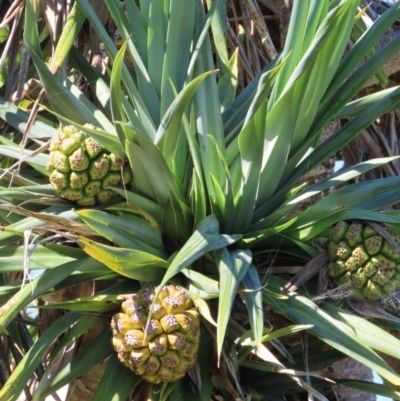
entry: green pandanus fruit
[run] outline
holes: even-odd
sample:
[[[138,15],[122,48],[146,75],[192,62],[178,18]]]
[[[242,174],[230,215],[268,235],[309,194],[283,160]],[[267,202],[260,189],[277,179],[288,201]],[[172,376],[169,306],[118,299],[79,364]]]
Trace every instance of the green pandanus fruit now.
[[[149,312],[158,288],[146,289],[128,297],[122,304],[122,311],[114,315],[111,322],[111,326],[113,334],[112,344],[118,355],[119,360],[136,374],[142,376],[147,382],[156,383],[174,381],[183,377],[189,368],[193,367],[196,361],[199,346],[200,334],[200,320],[198,311],[193,307],[193,302],[184,290],[172,285],[168,285],[163,288],[152,308],[151,320],[147,323]]]
[[[329,245],[329,255],[330,259],[329,272],[338,285],[349,284],[352,289],[354,298],[377,300],[394,292],[400,285],[400,235],[387,227],[383,226],[392,239],[393,243],[384,238],[371,227],[358,223],[348,223],[343,221],[336,224],[331,231]]]
[[[51,171],[50,183],[59,195],[67,200],[74,201],[81,206],[91,206],[97,203],[105,203],[111,199],[113,192],[110,188],[129,184],[132,180],[132,173],[124,160],[109,152],[95,140],[73,126],[66,126],[53,137],[50,144],[50,152],[46,170]],[[92,125],[86,124],[87,128],[99,130]]]

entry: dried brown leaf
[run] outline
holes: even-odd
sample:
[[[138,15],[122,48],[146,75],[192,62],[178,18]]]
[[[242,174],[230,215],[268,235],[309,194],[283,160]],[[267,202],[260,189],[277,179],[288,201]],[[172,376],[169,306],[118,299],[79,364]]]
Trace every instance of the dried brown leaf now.
[[[53,228],[60,230],[71,232],[77,235],[89,237],[98,236],[98,235],[95,231],[90,228],[85,224],[80,222],[71,220],[60,216],[44,213],[39,213],[28,210],[18,206],[8,205],[0,205],[0,209],[6,210],[10,212],[14,213],[28,217],[32,217],[38,219],[44,223],[48,224]]]
[[[290,280],[286,284],[282,292],[284,294],[288,294],[288,293],[296,291],[299,287],[305,283],[312,277],[320,271],[327,263],[329,259],[328,253],[326,252],[320,254],[309,262]]]

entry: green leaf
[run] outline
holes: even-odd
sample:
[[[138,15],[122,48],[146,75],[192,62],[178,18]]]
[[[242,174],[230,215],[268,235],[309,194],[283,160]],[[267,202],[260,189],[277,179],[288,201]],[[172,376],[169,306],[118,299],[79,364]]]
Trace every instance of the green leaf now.
[[[334,95],[332,99],[321,107],[316,118],[317,122],[314,127],[314,132],[320,129],[335,116],[337,112],[361,90],[363,86],[368,80],[372,76],[398,51],[400,39],[396,37],[369,59],[358,69],[356,74],[354,74],[345,81],[340,89],[340,91]]]
[[[48,156],[42,153],[31,156],[34,152],[27,149],[22,149],[16,145],[12,146],[8,146],[0,145],[0,151],[2,156],[8,156],[17,160],[27,158],[26,162],[34,167],[35,167],[45,175],[49,175],[48,174],[45,168],[47,162]]]
[[[309,187],[305,188],[301,193],[296,196],[289,196],[289,200],[280,207],[276,208],[272,214],[264,218],[266,210],[274,208],[283,197],[284,191],[280,191],[268,202],[257,210],[254,212],[253,222],[259,221],[249,227],[246,231],[250,232],[254,230],[266,229],[276,224],[280,218],[284,217],[288,213],[295,208],[297,204],[334,186],[342,184],[355,178],[368,171],[398,158],[397,155],[396,157],[382,158],[370,160],[345,169],[341,169],[330,176],[324,178]]]
[[[0,43],[2,43],[7,40],[7,39],[9,36],[9,30],[8,26],[5,26],[0,29]]]
[[[226,6],[227,6],[225,1],[215,1],[207,0],[207,7],[210,13],[214,4],[217,8],[213,14],[211,25],[212,33],[217,54],[219,63],[222,67],[223,72],[225,72],[225,68],[229,68],[229,62],[232,60],[228,60],[228,52],[227,48],[226,39],[227,23],[225,18],[226,12]]]
[[[354,330],[346,324],[334,318],[320,308],[307,298],[292,292],[286,300],[282,300],[270,297],[267,292],[263,289],[263,300],[272,307],[280,309],[285,317],[298,324],[312,324],[313,328],[309,329],[310,332],[328,344],[372,369],[393,385],[400,385],[400,378],[388,364],[381,358],[367,345],[354,334]],[[280,293],[285,285],[285,281],[270,274],[268,278],[268,290],[276,293]]]
[[[147,40],[151,33],[146,34],[146,30],[151,31],[147,19],[149,16],[147,13],[152,6],[154,2],[150,1],[151,2],[140,2],[140,12],[138,5],[134,2],[128,2],[125,4],[126,10],[126,15],[128,18],[132,35],[131,35],[136,45],[138,51],[144,63],[150,66],[150,60],[149,62],[150,55],[147,48],[148,46]],[[160,35],[163,40],[165,35]],[[154,79],[150,80],[154,83]]]
[[[242,179],[240,191],[236,196],[236,208],[235,231],[240,232],[249,225],[252,219],[252,212],[255,206],[260,183],[260,171],[262,166],[263,152],[263,145],[266,127],[265,124],[265,116],[267,105],[267,101],[265,100],[250,119],[241,132],[238,139],[242,169]]]
[[[197,77],[188,84],[184,88],[173,101],[167,110],[161,122],[155,138],[155,144],[159,146],[168,165],[170,164],[176,151],[183,114],[187,106],[198,88],[205,78],[213,72],[206,72]]]
[[[256,267],[252,264],[247,271],[240,285],[240,289],[243,290],[242,295],[245,302],[249,317],[250,324],[257,347],[261,344],[264,327],[264,318],[262,298],[262,291],[261,293],[262,285]]]
[[[45,388],[52,376],[54,376],[54,371],[59,368],[59,364],[65,354],[66,348],[73,342],[77,341],[78,337],[83,334],[87,334],[88,331],[93,329],[97,324],[105,320],[103,317],[86,315],[81,317],[70,329],[59,338],[56,345],[52,348],[51,352],[50,363],[46,367],[46,371],[35,390],[31,401],[38,401],[42,400],[41,395],[43,388]]]
[[[150,79],[154,86],[155,89],[160,99],[161,95],[164,61],[164,57],[166,50],[166,37],[168,25],[169,1],[160,0],[157,0],[149,2],[150,9],[148,30],[147,35],[144,40],[146,41],[144,47],[148,60],[148,72]],[[133,24],[133,20],[138,18],[131,17],[131,25],[134,30],[136,25],[139,25],[140,29],[142,24]],[[137,42],[138,35],[133,35]],[[144,32],[138,37],[140,38],[144,36]],[[162,116],[158,115],[158,119]]]
[[[307,222],[293,230],[288,230],[285,234],[292,239],[299,241],[301,243],[315,237],[321,233],[321,232],[342,220],[353,220],[357,219],[362,220],[369,220],[384,223],[389,223],[400,224],[400,220],[396,217],[383,212],[380,213],[367,210],[363,208],[345,208],[330,212],[328,215],[310,216]]]
[[[165,40],[165,50],[163,64],[161,90],[161,116],[168,114],[168,109],[174,100],[175,96],[174,90],[180,92],[184,85],[190,58],[195,24],[197,18],[195,5],[197,0],[189,0],[182,2],[179,0],[169,0],[169,17]]]
[[[185,242],[192,232],[193,222],[193,216],[190,208],[172,192],[170,192],[170,196],[168,202],[165,204],[162,217],[161,225],[166,238],[171,242],[171,246],[176,247],[180,247]]]
[[[170,191],[179,196],[180,190],[163,156],[157,147],[153,144],[141,138],[137,137],[139,144],[128,142],[126,144],[127,154],[133,171],[135,171],[135,181],[143,195],[148,196],[157,201],[160,205],[164,205],[168,200],[170,196]]]
[[[198,364],[201,381],[199,384],[199,388],[193,388],[190,381],[186,379],[178,381],[169,399],[169,400],[196,401],[210,401],[213,388],[212,377],[209,370],[211,355],[209,352],[199,352],[198,359]],[[202,350],[207,350],[212,346],[211,337],[206,329],[202,325],[201,328],[200,342],[199,349]]]
[[[239,100],[242,94],[246,92],[257,82],[257,86],[253,88],[254,90],[249,99],[243,104],[241,109],[237,112],[231,118],[226,124],[226,142],[230,144],[227,149],[227,160],[229,165],[233,162],[239,153],[240,150],[238,136],[245,128],[244,128],[252,119],[254,122],[254,115],[259,109],[270,94],[277,78],[278,78],[286,63],[287,59],[283,60],[276,66],[274,61],[271,62],[266,70],[259,78],[255,78],[245,89],[237,99]],[[261,125],[264,127],[264,121]],[[263,113],[267,113],[265,109]],[[240,126],[243,122],[243,127]]]
[[[219,287],[219,282],[209,277],[208,277],[197,271],[189,268],[185,268],[180,271],[189,279],[190,285],[194,286],[200,289],[209,294],[213,294],[215,298],[218,297],[220,292]]]
[[[353,21],[353,15],[359,2],[352,0],[344,1],[329,13],[320,26],[309,48],[291,75],[281,95],[274,103],[269,105],[270,109],[266,119],[266,130],[263,160],[260,181],[260,185],[257,206],[260,206],[270,198],[278,187],[285,170],[289,174],[289,168],[284,161],[300,147],[302,148],[301,157],[305,154],[303,143],[314,120],[321,99],[340,60],[349,36]],[[288,104],[292,105],[288,111]],[[282,115],[286,116],[283,120]]]
[[[317,182],[313,185],[309,187],[288,203],[294,204],[304,200],[311,196],[315,195],[333,186],[342,184],[363,174],[375,168],[379,167],[383,165],[399,158],[399,156],[393,156],[395,157],[390,157],[374,159],[343,169],[341,169],[330,176],[324,178]]]
[[[220,102],[221,106],[221,112],[231,105],[235,97],[236,92],[238,84],[238,48],[233,53],[229,61],[226,65],[226,67],[218,83],[219,97]]]
[[[215,200],[211,198],[211,206],[213,213],[217,216],[219,221],[221,225],[221,231],[225,232],[229,234],[232,233],[234,226],[235,222],[233,218],[235,210],[234,205],[234,200],[232,187],[231,182],[229,176],[229,171],[227,171],[227,176],[225,188],[221,188],[219,184],[215,178],[211,176],[214,189],[214,195],[216,198]]]
[[[159,396],[159,401],[168,401],[169,398],[168,398],[175,388],[176,388],[177,382],[166,382],[162,384],[162,387]],[[180,393],[178,396],[178,400],[180,397]]]
[[[304,51],[307,47],[307,43],[303,44],[305,42],[304,38],[307,33],[306,30],[308,12],[310,8],[311,0],[306,0],[302,2],[297,1],[293,2],[292,17],[289,25],[284,48],[282,53],[282,57],[290,57],[286,67],[279,76],[274,90],[274,94],[271,98],[271,102],[275,100],[279,96],[295,68]],[[314,32],[310,32],[308,35],[312,34]]]
[[[349,50],[339,65],[332,81],[333,82],[323,99],[322,105],[326,104],[332,99],[334,95],[339,94],[339,92],[343,92],[343,88],[348,87],[349,82],[348,79],[350,76],[352,71],[363,61],[365,56],[382,37],[392,25],[400,15],[400,4],[393,4],[393,6],[387,9],[387,11],[377,19],[355,44]],[[347,80],[347,84],[342,86],[341,84]],[[369,79],[370,75],[364,77],[365,80]],[[359,70],[356,75],[356,77],[359,73]],[[354,79],[355,75],[351,78]]]
[[[254,104],[254,99],[261,79],[265,79],[268,84],[268,91],[266,91],[265,96],[269,94],[272,89],[273,84],[281,71],[279,68],[272,72],[279,63],[281,59],[277,57],[269,63],[263,71],[263,74],[256,76],[236,98],[233,102],[231,106],[226,109],[222,114],[225,134],[227,143],[231,142],[239,132],[243,122],[248,114],[252,104]],[[227,159],[230,164],[237,153],[233,152],[233,156],[231,158],[227,153]],[[264,98],[260,98],[261,102]],[[268,79],[265,78],[269,75]]]
[[[52,269],[46,271],[39,277],[25,284],[26,285],[8,301],[6,305],[3,305],[0,318],[0,334],[5,331],[7,326],[17,315],[24,308],[31,302],[70,275],[76,270],[82,268],[86,261],[87,260],[78,260],[60,265]]]
[[[146,219],[155,227],[160,227],[161,223],[162,213],[162,209],[159,204],[131,191],[127,191],[122,189],[114,188],[113,191],[125,198],[126,198],[127,202],[119,205],[112,206],[107,209],[111,210],[124,211],[129,212],[136,213],[143,216]]]
[[[24,133],[27,127],[27,123],[29,115],[15,105],[11,103],[0,97],[0,118],[18,130],[20,133]],[[30,127],[30,131],[29,134],[30,138],[42,139],[47,138],[51,138],[57,131],[55,128],[43,122],[37,117]]]
[[[74,3],[68,15],[68,17],[64,25],[61,33],[56,47],[50,63],[50,70],[54,73],[59,70],[69,53],[71,48],[76,40],[78,35],[85,20],[85,17],[78,3]]]
[[[110,97],[110,102],[112,117],[114,121],[122,122],[122,124],[118,123],[115,125],[118,136],[121,144],[124,144],[126,139],[133,140],[133,135],[129,132],[129,128],[127,125],[127,120],[121,104],[121,99],[124,95],[122,91],[121,86],[122,69],[127,45],[126,40],[118,52],[114,60],[111,76]]]
[[[380,101],[386,97],[386,95],[390,97],[393,92],[396,91],[397,87],[392,88],[384,89],[365,96],[359,98],[348,103],[336,114],[335,119],[352,118],[357,116],[370,107],[374,104]]]
[[[54,251],[43,245],[34,245],[28,246],[27,251],[24,245],[10,246],[4,246],[0,248],[0,273],[13,272],[20,272],[24,271],[24,258],[25,252],[26,250],[29,258],[27,267],[31,270],[51,269],[65,263],[73,261],[75,259],[71,254],[71,257],[66,256]]]
[[[294,325],[292,326],[288,326],[263,335],[261,339],[261,343],[269,342],[280,337],[289,335],[305,330],[312,328],[312,325]],[[251,341],[254,331],[250,330],[240,337],[236,342],[241,345],[240,350],[238,354],[238,359],[239,363],[244,361],[257,346],[255,341]],[[269,354],[267,358],[261,358],[265,361],[276,365],[280,365],[279,361],[273,356],[273,359],[269,358]],[[268,330],[265,327],[264,332]],[[258,352],[257,355],[261,357]]]
[[[54,196],[54,189],[49,185],[29,185],[25,186],[23,183],[21,187],[7,188],[0,187],[0,194],[1,200],[11,203],[16,200],[24,201],[28,203],[31,201],[33,202],[41,198],[46,197],[50,197]],[[51,205],[53,202],[44,202],[45,205]],[[29,184],[33,184],[32,182]],[[16,181],[13,182],[16,183]]]
[[[332,217],[335,213],[347,211],[350,209],[363,209],[366,213],[372,210],[381,210],[385,207],[397,202],[400,196],[396,188],[399,182],[398,177],[389,177],[378,180],[363,181],[356,184],[346,186],[337,190],[325,197],[302,213],[297,218],[293,225],[287,229],[286,233],[290,233],[291,237],[305,240],[300,233],[300,228],[302,229],[313,224],[318,220]],[[314,230],[321,230],[327,228],[320,224],[316,224]],[[300,235],[294,234],[295,230]]]
[[[210,195],[215,197],[213,193],[213,186],[211,176],[215,177],[218,183],[222,188],[225,184],[226,174],[222,160],[218,153],[220,152],[225,160],[225,141],[219,101],[218,89],[215,75],[211,74],[206,78],[196,92],[194,99],[194,109],[197,116],[201,116],[201,118],[196,118],[198,140],[206,185],[208,191]],[[206,71],[211,71],[214,67],[213,56],[209,37],[205,36],[204,42],[199,50],[198,57],[194,69],[195,76],[203,74]],[[196,17],[197,21],[202,21],[204,13],[202,6],[198,2],[197,7],[198,9]]]
[[[56,362],[60,353],[64,352],[66,347],[78,340],[80,336],[87,334],[92,330],[97,330],[99,324],[108,324],[107,317],[99,315],[91,314],[82,314],[82,317],[67,331],[58,340],[51,352],[51,363]],[[43,378],[40,384],[43,389],[43,384],[47,383],[47,379]],[[66,313],[72,313],[71,311]]]
[[[151,162],[146,162],[151,166],[146,166],[143,162],[147,157],[146,153],[137,145],[130,142],[126,142],[126,151],[130,164],[131,170],[135,172],[134,180],[134,184],[138,193],[142,196],[151,200],[155,204],[163,205],[166,201],[165,187],[166,187],[165,183],[157,189],[158,193],[156,193],[149,176],[150,172],[148,167],[153,167]],[[137,157],[139,152],[142,156],[141,158]],[[160,216],[162,212],[162,210],[160,206]]]
[[[306,157],[293,169],[292,161],[289,160],[286,168],[287,180],[285,187],[290,187],[299,179],[309,171],[321,164],[357,136],[360,132],[371,124],[375,120],[390,110],[398,106],[400,102],[400,89],[398,86],[390,95],[375,103],[349,122],[343,127],[324,142],[323,146],[319,146],[310,155]],[[302,153],[302,157],[306,154],[307,150],[314,147],[313,140],[305,142],[298,154]]]
[[[240,239],[241,235],[234,235],[230,236],[221,234],[218,234],[219,226],[217,221],[214,216],[209,216],[201,222],[198,225],[195,231],[178,253],[173,260],[170,265],[167,272],[164,277],[160,288],[164,285],[174,276],[185,267],[190,265],[203,255],[209,252],[223,248],[234,243]]]
[[[148,73],[146,64],[147,54],[145,51],[144,44],[145,36],[143,36],[143,32],[140,28],[140,24],[135,30],[139,35],[139,44],[141,47],[141,53],[136,45],[136,37],[131,34],[134,30],[131,24],[129,24],[122,7],[120,4],[112,0],[106,0],[106,3],[118,31],[126,45],[123,46],[124,50],[121,52],[122,48],[119,51],[114,61],[114,67],[118,58],[120,57],[119,61],[123,61],[123,57],[127,48],[135,67],[135,74],[141,98],[153,120],[157,125],[160,117],[160,100]],[[118,81],[115,82],[118,86]],[[118,96],[116,100],[118,101]]]
[[[124,213],[118,216],[100,211],[87,209],[76,212],[84,222],[95,231],[109,240],[118,246],[124,248],[129,248],[154,255],[164,259],[168,257],[165,253],[160,231],[149,224],[143,219]]]
[[[45,309],[64,309],[73,311],[90,312],[94,312],[99,313],[107,311],[113,310],[119,307],[121,303],[117,295],[97,295],[89,297],[78,298],[71,301],[52,303],[48,305],[42,305],[38,308]]]
[[[37,366],[42,360],[49,347],[59,336],[80,318],[83,314],[76,312],[69,312],[55,321],[40,337],[32,346],[30,350],[27,352],[22,360],[15,368],[7,381],[0,391],[0,399],[6,401],[16,401],[30,379]]]
[[[358,42],[368,29],[368,26],[364,20],[363,16],[364,10],[357,15],[353,28],[353,30],[351,35],[351,39],[354,43]],[[387,87],[388,83],[388,77],[383,69],[380,69],[375,75],[375,77],[378,81],[382,88]],[[370,57],[375,54],[375,49],[373,48],[366,54],[365,59],[371,58]],[[385,33],[382,33],[382,37],[383,35]]]
[[[78,49],[77,47],[73,46],[70,50],[68,57],[68,61],[72,67],[79,71],[83,76],[95,95],[98,100],[107,112],[109,115],[110,111],[110,85],[108,81],[108,77],[103,76],[97,69],[95,69]]]
[[[124,400],[142,380],[140,376],[135,375],[128,369],[122,365],[114,353],[107,362],[103,376],[99,384],[93,397],[93,401],[117,401]]]
[[[214,147],[221,166],[221,170],[219,173],[219,180],[211,173],[210,179],[211,179],[212,190],[210,194],[211,211],[216,214],[220,221],[221,226],[221,230],[227,233],[231,233],[233,231],[234,223],[232,216],[234,213],[234,197],[230,174],[229,167],[224,154],[224,150],[220,148],[214,138],[210,136],[210,147]]]
[[[67,82],[68,88],[63,85],[58,78],[51,73],[42,58],[36,25],[31,22],[36,19],[31,2],[27,2],[25,9],[24,39],[43,85],[47,93],[47,97],[55,112],[76,122],[81,124],[90,123],[102,126],[107,124],[111,125],[107,118],[88,100],[84,100],[84,96],[75,86],[71,85]]]
[[[234,235],[230,236],[226,235],[218,234],[219,228],[218,222],[214,216],[209,216],[199,223],[195,231],[171,262],[171,263],[160,284],[158,292],[155,295],[154,299],[157,299],[159,293],[164,285],[184,268],[189,266],[206,253],[216,250],[221,249],[238,241],[242,237],[239,235]]]
[[[251,264],[252,256],[250,251],[237,250],[230,252],[225,248],[223,248],[214,252],[219,271],[220,285],[220,295],[218,303],[217,334],[217,345],[218,365],[220,359],[224,340],[229,319],[231,315],[233,304],[239,284],[246,274]]]
[[[400,340],[366,319],[351,313],[343,309],[337,307],[329,303],[324,303],[322,309],[326,310],[330,315],[353,328],[354,332],[358,338],[373,349],[391,356],[400,359]]]
[[[208,9],[207,15],[205,16],[205,20],[197,18],[195,20],[195,34],[197,41],[194,47],[187,72],[187,79],[191,79],[193,75],[194,68],[199,57],[204,57],[204,53],[202,51],[204,45],[208,46],[207,40],[209,36],[209,29],[213,22],[214,16],[217,11],[217,8],[221,6],[220,0],[215,0],[212,4]],[[202,3],[195,2],[195,16],[202,15],[204,11]],[[211,66],[208,70],[212,70]],[[215,35],[214,39],[218,37]],[[218,47],[220,45],[215,45]],[[223,41],[225,40],[221,38]],[[207,69],[203,70],[206,71]]]
[[[83,237],[79,237],[78,240],[82,245],[84,250],[88,255],[104,264],[109,268],[119,274],[136,280],[153,281],[159,280],[165,272],[165,270],[168,266],[168,262],[151,254],[131,249],[121,248],[117,248],[95,242]]]
[[[374,383],[359,380],[355,380],[335,379],[336,383],[340,385],[346,386],[354,389],[367,392],[371,394],[379,395],[395,400],[400,400],[400,392],[393,389],[386,385]]]
[[[127,94],[135,106],[136,113],[139,117],[140,125],[142,125],[146,134],[151,138],[155,138],[155,127],[149,112],[146,107],[131,74],[125,64],[122,71],[122,79],[126,89]],[[86,0],[77,0],[85,14],[94,30],[95,29],[112,60],[114,60],[117,53],[117,50],[112,38],[108,34],[102,23],[91,6],[90,1]]]
[[[184,127],[193,165],[194,171],[192,175],[193,182],[192,185],[193,190],[192,201],[192,208],[194,216],[194,222],[197,224],[206,217],[206,200],[207,196],[206,191],[199,147],[195,137],[195,128],[190,125],[187,118],[183,116]]]
[[[52,381],[41,391],[41,396],[48,396],[60,388],[81,376],[98,363],[99,363],[114,352],[111,345],[111,331],[109,327],[105,327],[88,345],[85,345],[84,349],[65,366],[60,371]]]

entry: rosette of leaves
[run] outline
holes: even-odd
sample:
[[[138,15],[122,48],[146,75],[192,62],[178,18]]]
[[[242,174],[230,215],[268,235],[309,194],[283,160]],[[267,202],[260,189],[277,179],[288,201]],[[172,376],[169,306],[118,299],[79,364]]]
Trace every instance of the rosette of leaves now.
[[[395,4],[346,50],[354,26],[359,0],[296,0],[285,48],[243,92],[237,94],[238,52],[230,53],[224,35],[226,16],[218,1],[181,0],[104,1],[124,44],[118,51],[88,0],[77,0],[72,27],[58,43],[50,68],[68,53],[68,65],[81,70],[102,108],[98,108],[80,92],[73,78],[63,81],[53,76],[43,56],[51,53],[51,41],[46,42],[37,34],[38,9],[26,1],[24,40],[56,117],[82,131],[86,122],[105,130],[89,132],[102,146],[122,159],[125,155],[134,174],[131,190],[112,189],[125,199],[111,206],[77,211],[58,201],[42,176],[49,156],[36,152],[56,130],[42,118],[33,123],[24,155],[29,166],[14,173],[12,185],[2,180],[0,250],[5,258],[0,270],[6,275],[0,296],[4,306],[0,321],[0,331],[16,340],[14,319],[33,301],[45,293],[95,280],[95,295],[39,307],[68,309],[44,334],[34,330],[23,331],[31,340],[17,344],[25,352],[9,354],[13,371],[0,392],[0,400],[15,401],[33,376],[38,382],[33,395],[39,400],[87,373],[102,360],[107,359],[104,375],[90,399],[96,400],[135,397],[164,400],[211,399],[295,399],[301,391],[323,400],[317,389],[331,384],[320,378],[306,380],[320,365],[349,355],[373,369],[391,385],[400,385],[400,377],[373,351],[377,349],[400,358],[400,343],[373,323],[338,309],[328,302],[318,306],[310,298],[310,290],[281,294],[290,273],[319,255],[314,240],[327,236],[331,227],[341,221],[370,220],[395,225],[400,223],[398,212],[378,212],[399,201],[399,176],[342,186],[304,211],[294,210],[299,203],[338,184],[343,184],[393,159],[373,160],[339,171],[306,189],[301,177],[338,151],[379,116],[400,106],[400,89],[395,87],[353,100],[364,84],[399,49],[399,36],[373,55],[372,47],[400,16],[400,4]],[[126,300],[123,294],[141,291],[143,287],[158,285],[146,320],[157,319],[152,309],[166,284],[177,284],[189,294],[202,318],[200,346],[194,369],[180,380],[158,384],[149,383],[121,364],[112,346],[109,320]],[[98,34],[113,64],[108,77],[100,76],[73,45],[76,35],[76,23],[86,18]],[[8,275],[28,269],[21,237],[27,242],[37,241],[28,267],[46,271],[20,290],[22,282],[10,283]],[[28,114],[4,101],[0,108],[1,117],[11,125],[11,135],[24,130]],[[100,323],[105,325],[100,334],[90,337],[87,346],[77,348],[77,355],[57,366],[57,360],[78,338]],[[2,141],[1,152],[6,169],[10,158],[19,159],[18,134]],[[324,126],[339,117],[349,121],[322,146],[317,146]],[[351,382],[345,384],[382,394],[399,397],[389,386]],[[312,350],[305,366],[304,349]],[[132,60],[131,66],[124,62],[126,52]],[[307,331],[307,336],[296,336],[297,331]],[[52,244],[56,228],[57,242]]]

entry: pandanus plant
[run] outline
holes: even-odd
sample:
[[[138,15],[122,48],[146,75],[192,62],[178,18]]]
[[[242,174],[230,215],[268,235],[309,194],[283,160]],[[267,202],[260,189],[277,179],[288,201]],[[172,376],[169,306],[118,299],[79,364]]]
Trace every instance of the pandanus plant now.
[[[76,381],[101,365],[101,376],[88,400],[127,399],[178,400],[243,399],[288,400],[293,394],[306,392],[321,400],[325,399],[319,389],[338,383],[399,399],[400,376],[377,354],[376,350],[400,358],[400,342],[375,324],[332,302],[316,303],[311,299],[316,290],[309,273],[328,272],[327,238],[332,227],[371,222],[386,232],[385,237],[400,227],[399,213],[386,209],[400,200],[398,177],[352,183],[354,178],[394,158],[372,160],[339,171],[308,188],[301,177],[333,155],[381,115],[400,108],[400,89],[396,87],[355,99],[364,84],[400,47],[400,38],[396,38],[375,54],[372,47],[400,15],[400,5],[394,5],[347,49],[357,18],[358,0],[296,0],[284,49],[244,91],[237,93],[238,52],[228,58],[224,35],[225,19],[223,1],[178,0],[104,1],[124,44],[118,50],[88,1],[76,0],[51,60],[46,59],[50,46],[37,31],[41,9],[26,1],[24,42],[45,92],[45,101],[34,123],[23,108],[1,100],[0,115],[9,125],[8,136],[0,137],[2,155],[0,260],[2,313],[0,319],[1,334],[8,341],[12,370],[0,393],[0,400],[15,401],[34,377],[33,398],[39,400],[70,384],[70,398]],[[383,376],[385,384],[330,379],[317,375],[314,371],[349,355]],[[72,44],[85,18],[100,37],[113,65],[101,76]],[[35,324],[42,314],[27,315],[27,310],[39,306],[41,311],[59,309],[63,311],[46,330],[36,330]],[[94,104],[77,88],[76,74],[62,75],[61,67],[68,53],[68,67],[83,76],[97,100]],[[330,248],[332,276],[343,250],[349,258],[353,250],[341,243],[343,229],[333,228],[341,235]],[[50,296],[92,283],[93,292],[77,298],[56,300]],[[323,127],[340,118],[348,122],[325,142],[318,146]],[[341,183],[339,188],[305,210],[296,208],[301,202]],[[96,195],[84,188],[97,182],[98,191],[108,191],[104,203],[94,205]],[[292,279],[278,268],[301,265],[305,267]],[[99,156],[108,162],[104,177],[94,176]],[[86,162],[80,172],[71,167],[74,152]],[[134,178],[125,177],[122,162],[110,168],[111,159],[125,161]],[[26,283],[29,270],[40,271]],[[98,182],[111,175],[116,179],[105,184]],[[101,151],[90,157],[90,144]],[[77,354],[65,353],[74,344]],[[86,335],[85,347],[77,346]],[[19,136],[27,130],[29,139]]]

